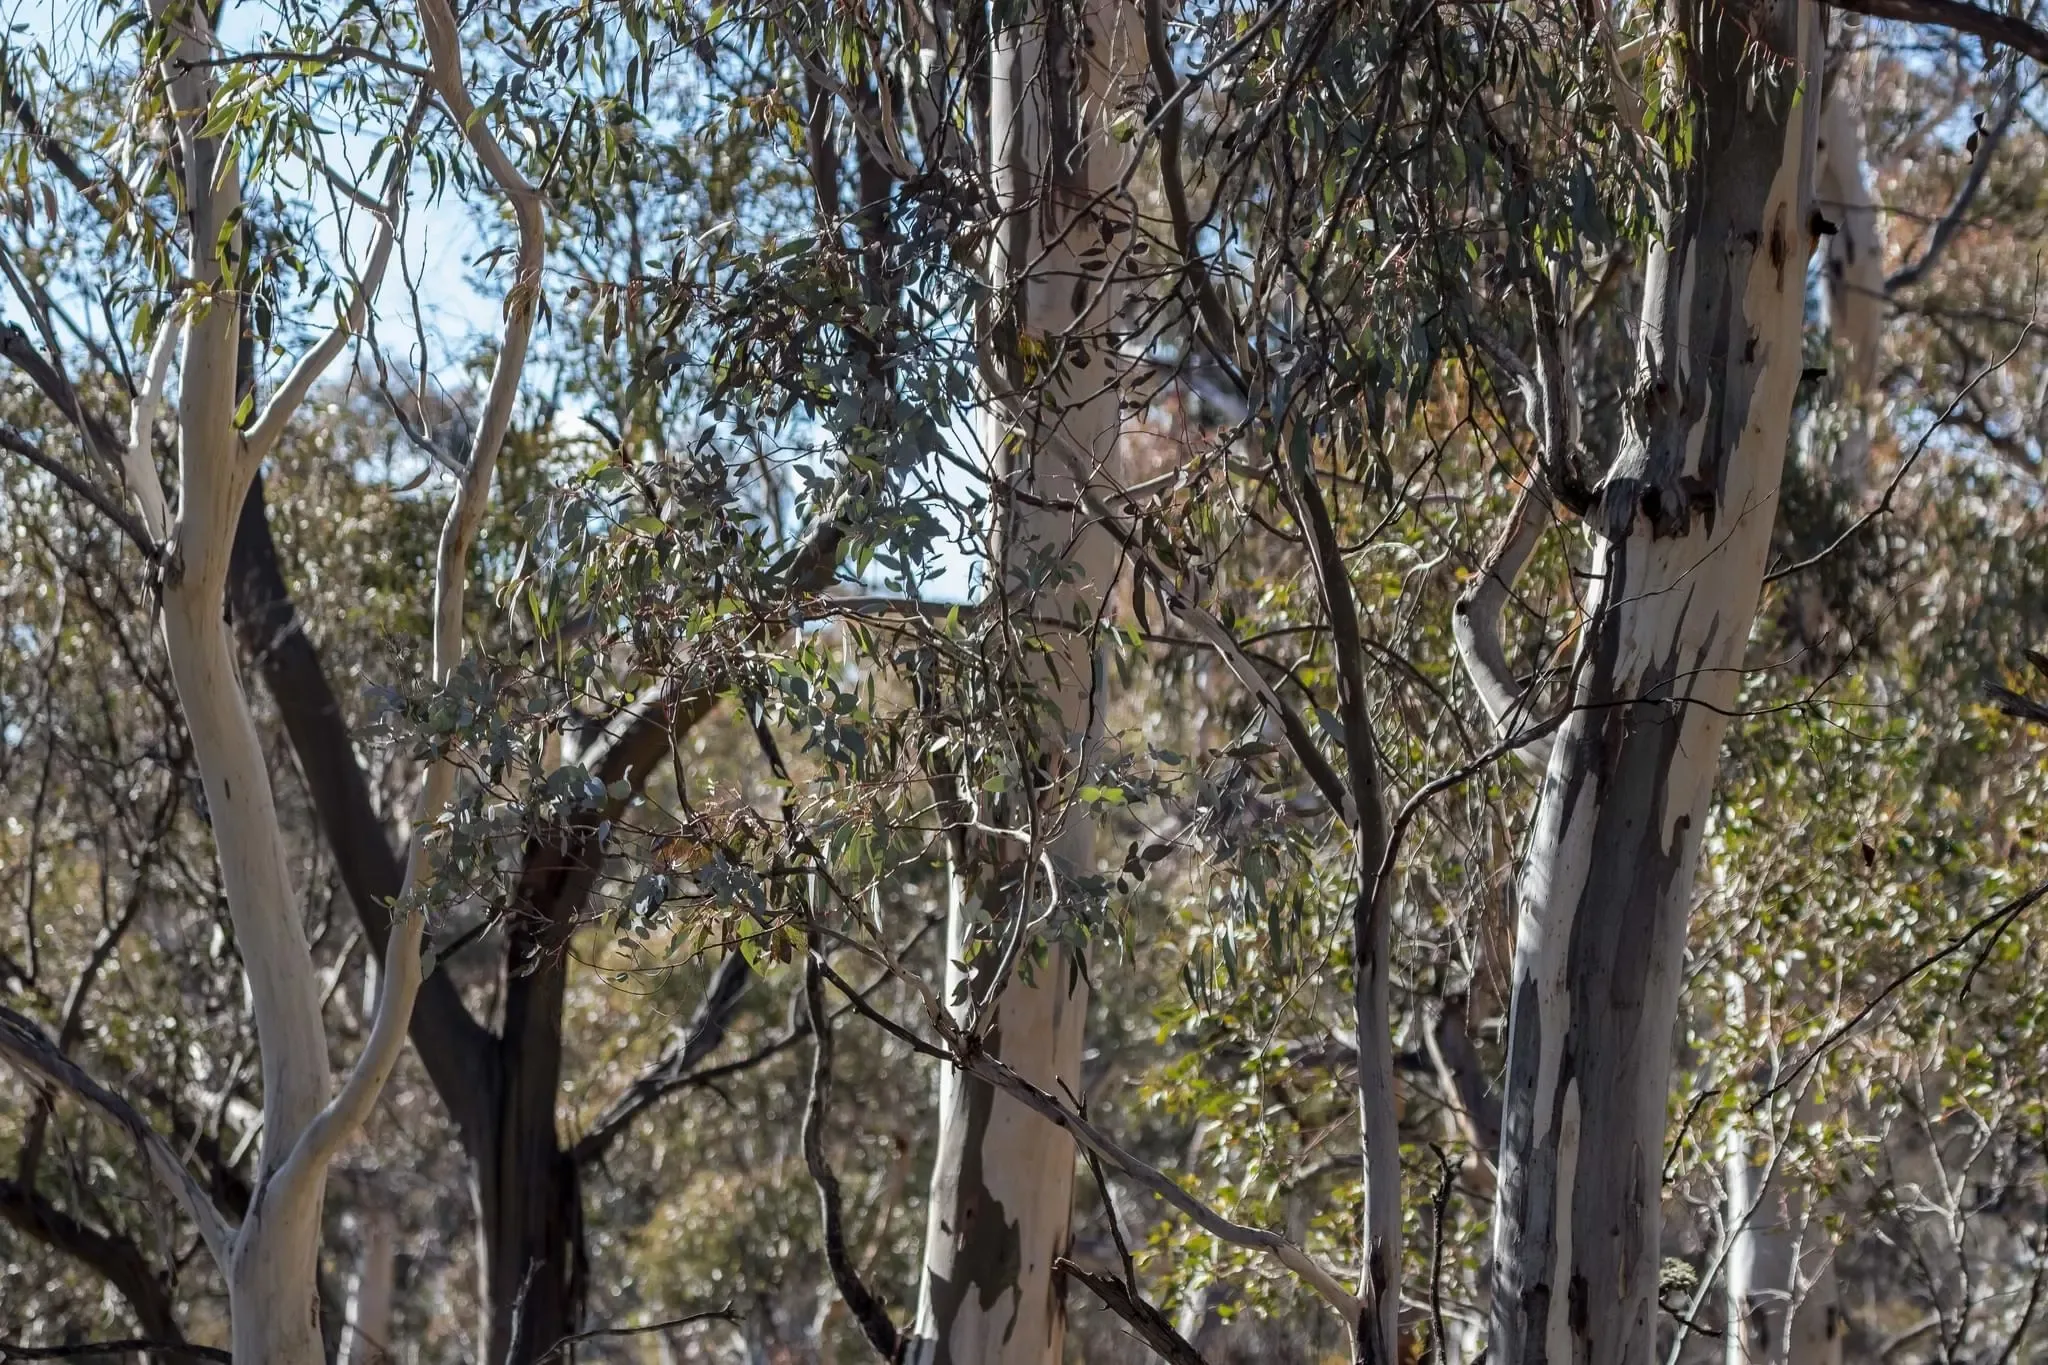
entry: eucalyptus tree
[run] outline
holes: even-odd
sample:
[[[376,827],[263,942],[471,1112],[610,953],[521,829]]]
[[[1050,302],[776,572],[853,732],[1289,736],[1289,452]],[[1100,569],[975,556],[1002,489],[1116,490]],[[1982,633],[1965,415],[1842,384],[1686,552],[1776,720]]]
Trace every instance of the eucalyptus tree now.
[[[1932,400],[1880,366],[1875,180],[1862,166],[1843,34],[1805,0],[1610,12],[1561,5],[1192,7],[633,6],[448,12],[300,14],[262,38],[176,13],[112,34],[143,136],[79,160],[95,98],[23,66],[7,92],[62,252],[18,252],[12,358],[44,403],[9,447],[144,548],[163,616],[252,975],[289,904],[274,833],[236,823],[251,784],[220,607],[269,687],[368,941],[398,986],[373,1037],[388,1062],[427,904],[462,941],[419,986],[410,1031],[468,1158],[478,1219],[479,1345],[492,1360],[537,1358],[582,1325],[585,1177],[699,1072],[756,979],[793,1002],[788,1026],[718,1074],[769,1064],[740,1113],[788,1111],[816,1228],[752,1241],[817,1248],[845,1311],[778,1304],[816,1336],[845,1321],[887,1358],[1057,1360],[1076,1284],[1167,1358],[1191,1359],[1203,1313],[1178,1327],[1147,1300],[1141,1266],[1303,1319],[1310,1294],[1332,1311],[1297,1334],[1373,1363],[1473,1349],[1482,1314],[1502,1359],[1637,1359],[1707,1323],[1708,1284],[1674,1327],[1664,1203],[1705,1183],[1693,1123],[1666,1149],[1697,867],[1712,856],[1711,899],[1777,867],[1714,802],[1723,729],[1780,668],[1762,602],[1772,544],[1831,569],[1854,524],[1807,549],[1777,514],[1803,381],[1814,468],[1839,424],[1841,504],[1892,451],[1871,399],[1916,422]],[[323,364],[364,343],[352,384],[388,389],[384,345],[404,324],[375,270],[423,176],[477,196],[513,286],[480,417],[399,401],[426,470],[453,463],[463,482],[425,683],[391,688],[384,723],[433,798],[410,822],[412,892],[336,690],[294,606],[254,473]],[[615,1099],[567,1098],[571,961],[660,975],[697,949],[730,955]],[[1750,1024],[1799,992],[1744,976],[1717,1019],[1708,1165],[1750,1179],[1755,1138],[1797,1154],[1806,1120],[1750,1056],[1785,1040]],[[839,1183],[911,1077],[938,1090],[922,1247],[863,1246]],[[327,291],[361,303],[301,366],[261,379],[319,290],[292,282],[307,184],[379,222],[363,266]],[[1840,1347],[1795,1253],[1759,1288],[1771,1223],[1748,1209],[1696,1260],[1737,1302],[1781,1294]],[[1839,1226],[1817,1159],[1764,1154],[1784,1226]],[[2026,25],[1946,0],[1869,0],[1865,7],[2047,52]],[[682,746],[731,698],[758,785],[717,783]],[[302,991],[265,985],[255,1010],[268,1060],[326,1041]],[[1814,400],[1806,318],[1810,259],[1821,252],[1842,378]],[[323,119],[369,130],[390,198],[362,190],[321,152]],[[488,521],[506,552],[462,568],[496,449],[526,518]],[[177,388],[182,492],[153,494],[152,406]],[[496,589],[470,666],[448,653],[463,583]],[[65,328],[101,270],[128,336]],[[518,351],[542,315],[546,384],[514,420]],[[303,1217],[270,1273],[311,1306]],[[297,1065],[266,1073],[265,1104],[313,1106]],[[1495,1198],[1489,1287],[1464,1204]],[[1497,1014],[1507,1014],[1505,1095],[1487,1084]],[[112,219],[128,231],[103,263],[77,246]],[[1103,1197],[1101,1214],[1073,1208],[1078,1154]],[[785,1193],[775,1161],[717,1178]],[[771,1064],[810,1036],[808,1089]],[[949,551],[972,590],[930,601]],[[21,1031],[15,1050],[53,1072],[67,1064]],[[195,337],[174,374],[166,317]]]
[[[255,66],[223,72],[219,17],[197,7],[157,6],[137,28],[140,52],[124,95],[138,126],[161,128],[161,141],[140,141],[103,184],[79,174],[72,186],[141,277],[99,280],[101,298],[130,308],[129,337],[143,347],[125,436],[86,407],[55,329],[65,307],[17,267],[8,271],[17,303],[39,335],[11,328],[9,356],[52,402],[59,420],[48,425],[82,460],[22,435],[9,445],[97,507],[133,541],[147,569],[180,710],[197,765],[261,1054],[262,1146],[247,1209],[234,1221],[129,1102],[91,1078],[20,1014],[7,1018],[7,1057],[45,1083],[68,1089],[128,1131],[154,1175],[190,1217],[228,1285],[233,1354],[240,1360],[323,1360],[317,1288],[327,1168],[368,1116],[400,1052],[425,966],[421,942],[437,876],[428,840],[441,823],[456,784],[456,758],[433,752],[422,778],[404,884],[394,905],[375,1023],[342,1085],[333,1087],[322,1001],[264,754],[240,680],[223,606],[236,532],[251,481],[321,377],[365,328],[388,267],[408,194],[411,145],[436,102],[463,132],[514,211],[520,239],[493,381],[445,520],[431,585],[433,634],[425,672],[438,688],[457,681],[470,550],[481,525],[539,305],[543,233],[538,197],[475,114],[453,11],[430,4],[416,16],[424,58],[400,83],[343,93],[383,155],[384,190],[372,195],[333,172],[303,125],[251,153],[244,130],[263,121],[266,89]],[[268,176],[286,176],[324,171],[372,225],[359,268],[333,282],[335,322],[297,355],[259,405],[245,369],[244,297],[256,279],[244,223]],[[176,360],[174,501],[157,467],[156,426]],[[58,144],[56,166],[76,170],[77,162]]]

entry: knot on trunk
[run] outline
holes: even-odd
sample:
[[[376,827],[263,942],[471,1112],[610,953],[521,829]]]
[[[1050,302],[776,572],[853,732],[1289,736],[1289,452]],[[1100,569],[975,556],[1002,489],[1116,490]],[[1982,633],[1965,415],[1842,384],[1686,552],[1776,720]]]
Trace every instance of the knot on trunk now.
[[[1712,482],[1694,475],[1661,478],[1647,475],[1611,478],[1603,489],[1605,531],[1610,539],[1621,540],[1629,537],[1639,516],[1647,524],[1652,539],[1683,537],[1691,532],[1695,515],[1702,517],[1707,530],[1711,533],[1718,499]]]

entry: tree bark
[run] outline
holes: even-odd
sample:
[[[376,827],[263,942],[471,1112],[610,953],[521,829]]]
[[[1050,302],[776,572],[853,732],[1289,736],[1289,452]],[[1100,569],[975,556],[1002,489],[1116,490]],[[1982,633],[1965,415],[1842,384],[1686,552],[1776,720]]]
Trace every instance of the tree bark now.
[[[261,676],[283,724],[319,822],[370,949],[381,963],[391,925],[389,907],[402,888],[405,869],[373,804],[346,715],[292,599],[269,523],[261,475],[254,479],[238,517],[228,582],[230,613],[243,648]],[[493,1037],[468,1011],[448,973],[438,971],[423,981],[408,1032],[424,1067],[469,1150],[482,1142],[489,1111],[488,1060]]]
[[[576,1329],[580,1317],[584,1259],[578,1167],[560,1148],[555,1107],[562,1074],[561,1016],[568,964],[559,933],[537,933],[523,926],[514,929],[507,964],[505,1023],[493,1076],[493,1102],[488,1144],[472,1153],[473,1196],[479,1228],[479,1292],[487,1314],[485,1361],[491,1365],[530,1362]]]
[[[1829,376],[1828,391],[1845,410],[1846,426],[1824,472],[1838,495],[1854,503],[1867,488],[1874,422],[1871,410],[1888,296],[1884,265],[1884,242],[1878,207],[1867,182],[1861,112],[1853,97],[1850,72],[1844,69],[1831,80],[1821,113],[1815,206],[1834,229],[1826,243],[1824,295],[1829,333],[1840,373]]]
[[[1820,54],[1818,7],[1805,0],[1747,0],[1730,8],[1681,5],[1688,105],[1671,113],[1690,122],[1690,159],[1668,169],[1671,198],[1645,280],[1638,386],[1630,433],[1591,510],[1594,575],[1575,671],[1574,711],[1558,734],[1535,815],[1520,891],[1494,1252],[1492,1351],[1503,1364],[1642,1365],[1654,1350],[1657,1331],[1661,1174],[1681,964],[1699,844],[1761,587],[1799,373]]]
[[[1017,923],[1077,894],[1070,879],[1093,871],[1096,825],[1075,793],[1101,728],[1101,672],[1092,635],[1113,574],[1112,542],[1080,511],[1083,478],[1115,459],[1120,423],[1112,270],[1121,230],[1108,204],[1120,160],[1106,128],[1118,72],[1139,69],[1119,8],[1097,0],[1076,7],[1040,0],[996,28],[990,44],[990,160],[999,220],[988,269],[997,313],[991,369],[1003,370],[990,449],[1001,451],[995,557],[1005,619],[1047,647],[1018,661],[1049,706],[1017,734],[1039,789],[1025,794],[1038,847],[993,848],[957,837],[948,939],[948,995],[963,1026],[982,1026],[986,1048],[1047,1093],[1078,1096],[1088,988],[1070,949],[1053,945],[1035,971],[1016,971],[1025,938],[1060,927]],[[1069,1135],[986,1084],[948,1068],[940,1077],[939,1130],[912,1358],[934,1365],[1054,1365],[1061,1357],[1066,1312],[1053,1262],[1067,1250],[1076,1151]],[[970,910],[986,907],[997,929],[968,970]],[[1055,456],[1054,441],[1077,458]]]
[[[391,1349],[398,1227],[395,1212],[378,1198],[382,1191],[371,1190],[372,1204],[361,1212],[359,1264],[349,1292],[348,1306],[338,1355],[339,1365],[388,1365],[394,1357]]]
[[[1731,1244],[1726,1270],[1727,1324],[1725,1343],[1727,1365],[1842,1365],[1844,1340],[1840,1290],[1835,1273],[1832,1247],[1818,1219],[1809,1217],[1804,1193],[1783,1177],[1771,1181],[1744,1133],[1731,1132],[1726,1164]]]

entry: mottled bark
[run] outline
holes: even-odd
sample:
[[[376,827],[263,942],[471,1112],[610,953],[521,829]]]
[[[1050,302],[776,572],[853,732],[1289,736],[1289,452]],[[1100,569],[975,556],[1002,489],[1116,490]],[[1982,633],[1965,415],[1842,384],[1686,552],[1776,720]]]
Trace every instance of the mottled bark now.
[[[1074,793],[1101,725],[1101,673],[1092,636],[1113,572],[1112,545],[1081,509],[1083,488],[1116,457],[1119,420],[1111,260],[1126,237],[1107,193],[1122,160],[1106,128],[1118,70],[1135,70],[1138,58],[1117,7],[1091,0],[1077,8],[1038,2],[1000,20],[991,42],[989,130],[993,189],[1002,212],[988,270],[996,295],[990,367],[1008,391],[996,393],[991,448],[1000,451],[995,596],[1017,633],[1035,635],[1046,650],[1020,653],[1018,665],[1051,706],[1013,721],[1019,746],[1041,775],[1030,823],[1041,831],[1038,848],[999,848],[957,837],[948,961],[956,965],[969,953],[969,913],[978,903],[990,913],[998,941],[983,944],[972,971],[949,965],[948,995],[963,1026],[982,1027],[986,1049],[1047,1093],[1077,1096],[1087,992],[1077,961],[1056,946],[1033,972],[1020,959],[1019,944],[1059,924],[1019,925],[1077,894],[1069,879],[1093,870],[1095,825]],[[1067,1247],[1076,1150],[1068,1134],[985,1083],[949,1070],[941,1076],[939,1145],[932,1182],[919,1310],[909,1354],[932,1365],[1054,1365],[1061,1357],[1066,1308],[1053,1264]]]
[[[1672,113],[1691,122],[1691,158],[1669,169],[1670,200],[1645,279],[1640,362],[1628,436],[1590,511],[1593,577],[1574,679],[1574,712],[1558,734],[1535,815],[1520,891],[1494,1252],[1492,1353],[1503,1364],[1642,1365],[1656,1345],[1661,1178],[1681,963],[1699,844],[1761,587],[1800,368],[1805,266],[1814,238],[1811,193],[1820,48],[1818,8],[1807,0],[1749,0],[1731,7],[1683,5],[1686,107]]]

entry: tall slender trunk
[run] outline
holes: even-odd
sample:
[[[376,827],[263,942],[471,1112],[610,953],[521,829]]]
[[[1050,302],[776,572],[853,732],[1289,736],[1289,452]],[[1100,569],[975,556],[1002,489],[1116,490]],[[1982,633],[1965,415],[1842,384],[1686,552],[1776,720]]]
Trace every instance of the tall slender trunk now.
[[[1852,72],[1845,69],[1832,76],[1821,113],[1815,187],[1816,207],[1834,229],[1826,243],[1824,295],[1828,328],[1837,361],[1827,387],[1845,410],[1845,425],[1826,472],[1838,495],[1853,502],[1866,490],[1875,422],[1871,409],[1888,300],[1884,264],[1884,241],[1880,212],[1867,181],[1861,111],[1854,98]]]
[[[1103,696],[1093,633],[1114,573],[1110,542],[1078,511],[1080,481],[1115,458],[1119,429],[1118,356],[1109,334],[1116,304],[1110,267],[1120,239],[1108,193],[1120,164],[1106,128],[1118,70],[1136,70],[1117,8],[1103,0],[1037,0],[998,22],[990,46],[990,162],[999,218],[989,260],[999,356],[1011,392],[992,395],[1004,419],[992,422],[991,448],[1000,452],[995,584],[1009,627],[1046,648],[1019,651],[1018,666],[1052,704],[1045,715],[1016,722],[1012,739],[1038,777],[1033,824],[1044,828],[1043,861],[1021,848],[974,847],[958,838],[949,931],[948,993],[965,1024],[988,995],[986,1046],[1030,1081],[1055,1094],[1078,1094],[1087,990],[1078,962],[1065,947],[1007,977],[1002,943],[987,943],[971,969],[963,970],[976,904],[992,916],[997,937],[1076,892],[1069,879],[1093,870],[1096,823],[1074,796],[1091,740],[1101,733]],[[941,1076],[939,1140],[912,1357],[936,1365],[1054,1365],[1063,1351],[1064,1303],[1051,1263],[1068,1245],[1075,1151],[1066,1133],[986,1086],[949,1071]]]
[[[1843,1323],[1839,1287],[1833,1266],[1833,1249],[1818,1218],[1810,1217],[1802,1189],[1781,1175],[1773,1180],[1746,1133],[1731,1132],[1725,1165],[1732,1244],[1726,1268],[1727,1325],[1725,1340],[1727,1365],[1842,1365]]]
[[[396,1216],[389,1204],[376,1197],[383,1192],[373,1190],[370,1204],[362,1211],[358,1268],[350,1287],[346,1317],[338,1355],[340,1365],[390,1365],[398,1229]]]
[[[1569,716],[1552,750],[1521,879],[1494,1250],[1493,1350],[1504,1365],[1557,1361],[1642,1365],[1656,1348],[1662,1165],[1682,958],[1699,845],[1761,588],[1800,366],[1806,260],[1812,245],[1811,181],[1820,59],[1819,8],[1808,0],[1739,0],[1730,6],[1680,5],[1687,106],[1670,112],[1689,123],[1690,158],[1670,167],[1662,237],[1647,263],[1636,395],[1629,433],[1591,511],[1593,573]]]

